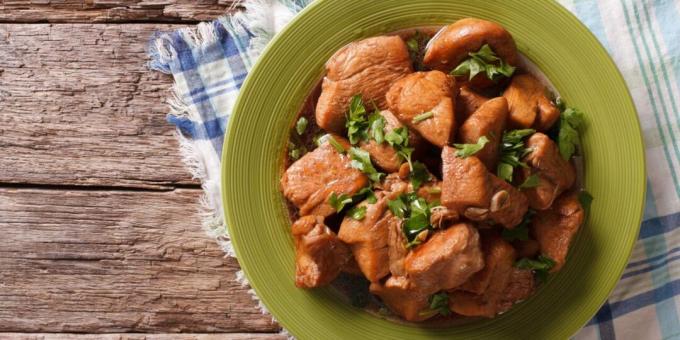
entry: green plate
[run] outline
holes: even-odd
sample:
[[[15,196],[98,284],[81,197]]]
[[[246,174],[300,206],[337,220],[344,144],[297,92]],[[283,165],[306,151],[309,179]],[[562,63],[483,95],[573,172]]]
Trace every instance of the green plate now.
[[[251,284],[268,309],[286,329],[300,339],[374,339],[397,338],[411,339],[441,337],[465,339],[484,338],[527,338],[540,339],[567,338],[579,330],[598,310],[614,287],[625,267],[639,230],[645,191],[645,176],[643,146],[637,115],[623,79],[612,61],[593,35],[569,12],[553,1],[389,0],[317,0],[303,11],[268,47],[246,80],[230,121],[223,154],[222,190],[226,219],[239,262]],[[343,302],[332,289],[302,290],[294,287],[294,249],[283,196],[279,191],[279,180],[288,131],[307,94],[323,74],[323,64],[337,49],[354,40],[410,27],[447,24],[463,17],[476,17],[499,22],[512,33],[520,50],[545,73],[568,103],[587,113],[587,128],[581,139],[586,158],[585,185],[595,198],[587,223],[578,235],[564,270],[555,275],[531,298],[499,317],[444,329],[427,328],[411,324],[400,324],[379,318]]]

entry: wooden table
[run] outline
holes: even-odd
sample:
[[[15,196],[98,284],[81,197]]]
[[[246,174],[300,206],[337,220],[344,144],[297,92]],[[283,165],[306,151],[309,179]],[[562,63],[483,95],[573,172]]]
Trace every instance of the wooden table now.
[[[181,0],[0,0],[0,339],[29,338],[117,339],[121,338],[184,339],[211,339],[234,338],[281,339],[279,326],[260,312],[245,289],[233,281],[238,261],[226,257],[201,229],[197,200],[201,192],[199,183],[190,177],[179,156],[173,127],[166,122],[166,100],[172,81],[171,77],[147,70],[145,46],[153,31],[167,31],[216,17],[234,9],[230,0],[185,1]]]

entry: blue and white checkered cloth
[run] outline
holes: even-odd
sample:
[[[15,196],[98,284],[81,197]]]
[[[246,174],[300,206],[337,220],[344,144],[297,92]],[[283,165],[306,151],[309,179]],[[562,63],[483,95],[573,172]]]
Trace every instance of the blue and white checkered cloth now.
[[[613,57],[628,84],[640,117],[646,148],[648,187],[644,220],[638,242],[621,280],[606,303],[597,314],[574,338],[581,339],[680,339],[680,187],[680,0],[558,0],[595,34]],[[195,29],[186,29],[154,36],[150,46],[151,68],[174,76],[175,86],[170,102],[171,112],[167,120],[178,127],[182,154],[193,174],[201,179],[206,194],[203,202],[206,228],[223,245],[226,252],[233,256],[223,219],[220,198],[220,156],[226,125],[239,90],[248,72],[268,40],[311,0],[253,0],[245,2],[247,11],[208,23],[202,23]]]

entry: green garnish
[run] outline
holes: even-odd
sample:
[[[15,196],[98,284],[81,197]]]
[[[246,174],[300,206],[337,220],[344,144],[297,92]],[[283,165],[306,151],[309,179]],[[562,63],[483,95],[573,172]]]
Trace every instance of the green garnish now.
[[[415,124],[419,123],[423,121],[433,117],[434,115],[434,113],[430,111],[429,112],[425,112],[417,115],[412,119],[412,123]]]
[[[358,201],[365,197],[369,204],[373,204],[377,203],[377,198],[374,191],[373,191],[371,187],[364,187],[358,192],[353,197],[355,201]]]
[[[535,260],[527,258],[523,258],[517,261],[514,266],[521,269],[529,269],[533,271],[535,275],[541,282],[546,282],[550,269],[553,268],[556,263],[553,259],[544,255],[539,255],[537,259]]]
[[[528,177],[525,180],[521,185],[520,183],[519,189],[525,189],[537,187],[540,183],[540,178],[537,174],[533,174]]]
[[[412,185],[414,191],[418,189],[422,184],[430,180],[430,175],[425,165],[421,162],[415,161],[412,166],[413,168],[409,175],[410,181]]]
[[[484,147],[489,141],[486,136],[483,136],[478,139],[477,143],[473,144],[453,144],[458,149],[456,156],[464,158],[471,156],[475,154],[484,148]]]
[[[298,134],[298,135],[302,135],[305,131],[308,125],[308,120],[304,117],[300,117],[296,123],[296,130]]]
[[[422,316],[433,316],[438,313],[444,316],[448,316],[451,312],[449,306],[449,295],[445,292],[440,292],[429,297],[428,301],[429,305],[429,310],[426,310],[419,313]]]
[[[529,239],[529,225],[532,219],[536,212],[530,208],[523,217],[522,222],[513,229],[503,229],[501,235],[506,241],[511,242],[517,240],[525,241]]]
[[[355,206],[350,209],[347,213],[347,215],[351,217],[353,219],[358,221],[364,219],[367,210],[366,206]]]
[[[560,153],[565,160],[569,160],[576,151],[578,145],[580,145],[578,128],[584,124],[584,115],[580,110],[573,108],[567,108],[562,113],[560,119],[560,124],[558,138],[558,145]]]
[[[338,212],[342,211],[345,207],[347,205],[352,203],[353,202],[352,197],[348,196],[348,195],[343,193],[337,196],[335,192],[332,192],[329,198],[328,203]]]
[[[409,39],[405,42],[409,51],[410,58],[413,63],[415,71],[420,71],[424,69],[424,66],[422,60],[422,51],[421,46],[425,46],[430,37],[421,33],[420,31],[416,30],[415,34]]]
[[[503,179],[507,182],[511,182],[513,178],[514,168],[518,167],[522,167],[526,168],[528,166],[523,162],[521,162],[521,158],[532,151],[526,148],[523,139],[535,133],[535,130],[531,129],[522,129],[504,132],[501,145],[501,154],[500,161],[497,168],[497,176]]]
[[[397,217],[403,219],[402,227],[402,231],[407,242],[407,249],[424,241],[420,234],[427,230],[433,229],[430,223],[431,212],[432,208],[439,205],[439,202],[433,202],[430,204],[423,198],[417,196],[415,192],[406,194],[402,194],[394,200],[388,201],[388,207],[393,214]]]
[[[348,139],[353,146],[360,141],[372,138],[379,144],[383,142],[384,138],[384,132],[385,120],[377,110],[368,116],[368,114],[362,100],[361,95],[358,94],[352,97],[349,110],[347,114],[346,126]]]
[[[338,153],[343,154],[346,152],[346,151],[342,144],[339,143],[332,135],[328,134],[326,135],[320,139],[321,144],[322,142],[327,141],[330,145],[334,147]]]
[[[510,78],[516,69],[499,58],[495,54],[487,43],[480,48],[478,52],[474,52],[468,53],[469,57],[455,68],[451,73],[453,76],[463,76],[469,73],[469,80],[471,80],[479,73],[484,72],[488,79],[495,81],[502,76]]]
[[[594,197],[588,192],[584,190],[578,193],[578,199],[586,214],[589,212],[591,204],[594,199]]]
[[[395,147],[404,146],[402,147],[408,146],[408,130],[402,126],[398,128],[394,129],[385,135],[385,141],[387,141],[390,146]]]
[[[352,167],[361,171],[369,177],[372,182],[379,182],[385,175],[384,173],[378,172],[371,162],[369,153],[361,149],[354,147],[350,147],[349,153],[351,160],[351,165]]]
[[[440,187],[436,186],[434,187],[428,188],[427,190],[429,194],[440,194],[442,191]]]
[[[296,160],[302,157],[307,151],[306,147],[304,145],[300,146],[296,145],[294,142],[290,141],[288,143],[288,153],[290,157],[294,160]]]

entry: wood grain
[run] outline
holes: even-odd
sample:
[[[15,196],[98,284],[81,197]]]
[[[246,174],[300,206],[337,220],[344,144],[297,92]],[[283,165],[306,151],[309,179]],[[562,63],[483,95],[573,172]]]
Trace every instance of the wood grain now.
[[[246,340],[250,339],[259,340],[286,340],[285,336],[277,334],[239,333],[203,334],[133,334],[129,333],[123,334],[69,334],[65,333],[59,334],[50,334],[4,333],[0,333],[0,340]]]
[[[0,188],[0,228],[2,235],[0,246],[0,332],[95,333],[156,332],[164,333],[275,332],[280,328],[268,316],[262,315],[244,288],[234,281],[234,273],[239,269],[236,260],[225,257],[222,250],[200,230],[196,201],[201,191],[181,189],[165,192],[113,191],[77,191]]]
[[[209,20],[237,9],[236,0],[202,0],[198,1],[186,0],[80,0],[52,0],[48,1],[38,0],[5,0],[0,3],[0,21],[29,23],[42,22],[137,22],[149,22],[170,21],[175,22],[186,21],[191,22]]]
[[[145,48],[150,35],[156,31],[167,31],[183,26],[158,24],[135,24],[119,25],[97,24],[38,24],[22,25],[0,24],[0,149],[0,183],[15,183],[114,186],[166,189],[178,185],[199,184],[193,180],[180,159],[173,126],[166,122],[167,105],[165,101],[172,83],[171,76],[147,70]]]

